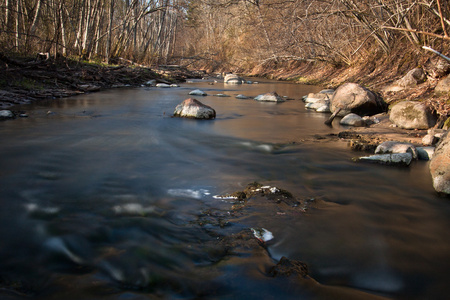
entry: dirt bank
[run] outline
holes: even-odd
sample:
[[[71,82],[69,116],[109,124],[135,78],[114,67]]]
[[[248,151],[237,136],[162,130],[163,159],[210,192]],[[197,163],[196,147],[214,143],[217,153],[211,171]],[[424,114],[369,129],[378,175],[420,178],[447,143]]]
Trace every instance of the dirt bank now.
[[[0,54],[0,109],[8,108],[13,106],[37,101],[41,99],[61,98],[100,90],[130,86],[139,86],[150,80],[163,83],[170,83],[183,81],[187,78],[201,77],[203,73],[189,71],[185,68],[169,66],[158,68],[157,70],[145,67],[139,67],[128,64],[109,66],[78,61],[62,57],[43,59],[26,57],[22,58],[18,57],[11,58]]]

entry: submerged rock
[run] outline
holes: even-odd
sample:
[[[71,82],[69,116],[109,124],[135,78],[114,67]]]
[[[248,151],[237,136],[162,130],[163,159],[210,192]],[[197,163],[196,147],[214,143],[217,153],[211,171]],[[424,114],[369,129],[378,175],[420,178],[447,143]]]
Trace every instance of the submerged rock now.
[[[240,94],[239,94],[235,96],[235,98],[240,99],[249,99],[250,97]]]
[[[435,125],[436,121],[436,117],[430,110],[425,103],[414,101],[404,101],[398,103],[392,107],[390,114],[390,121],[396,125],[401,128],[408,129],[427,129]]]
[[[282,102],[286,101],[275,92],[271,92],[269,93],[258,95],[257,97],[253,98],[258,101],[277,102]]]
[[[371,162],[389,165],[400,166],[408,166],[411,164],[413,157],[411,153],[397,153],[393,154],[384,154],[374,155],[362,157],[355,159],[357,161],[362,161]]]
[[[192,118],[199,119],[213,119],[216,117],[216,113],[214,109],[208,106],[193,98],[190,98],[185,100],[175,108],[174,115],[176,117]]]

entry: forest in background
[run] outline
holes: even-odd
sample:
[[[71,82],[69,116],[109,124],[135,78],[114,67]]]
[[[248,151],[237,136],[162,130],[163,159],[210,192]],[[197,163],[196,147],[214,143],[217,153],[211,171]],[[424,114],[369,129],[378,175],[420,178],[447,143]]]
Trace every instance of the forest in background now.
[[[350,66],[375,57],[403,54],[410,52],[423,53],[422,46],[428,46],[444,54],[449,55],[450,6],[448,0],[2,0],[0,7],[0,51],[6,54],[16,54],[34,56],[38,53],[46,53],[99,62],[116,63],[121,59],[148,66],[175,64],[212,71],[222,70],[248,73],[270,65],[274,68],[282,62],[325,62],[337,67]]]

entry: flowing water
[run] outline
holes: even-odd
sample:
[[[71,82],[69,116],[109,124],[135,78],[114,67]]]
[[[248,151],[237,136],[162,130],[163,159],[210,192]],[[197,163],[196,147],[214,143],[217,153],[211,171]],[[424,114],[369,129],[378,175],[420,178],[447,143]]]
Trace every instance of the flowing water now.
[[[318,299],[335,297],[319,292],[304,293],[287,280],[269,277],[262,266],[277,262],[282,256],[307,263],[311,277],[325,286],[346,287],[355,298],[360,291],[395,299],[448,299],[450,277],[450,201],[435,194],[426,162],[417,162],[407,169],[351,162],[351,158],[359,154],[349,150],[344,142],[315,140],[313,136],[340,132],[344,128],[329,128],[322,123],[329,116],[305,110],[300,96],[319,91],[320,87],[273,82],[239,86],[197,82],[170,89],[154,88],[119,89],[38,104],[26,108],[29,117],[0,123],[0,299]],[[288,190],[300,199],[314,199],[315,205],[306,211],[295,215],[282,213],[269,209],[248,209],[240,219],[229,223],[222,233],[210,223],[209,228],[224,236],[215,236],[197,220],[206,211],[230,212],[232,202],[213,197],[241,190],[254,181]],[[275,236],[267,245],[267,256],[248,252],[226,255],[216,253],[214,244],[226,236],[252,227],[266,228]],[[196,87],[212,95],[197,98],[217,111],[217,119],[206,121],[172,118],[173,109]],[[234,94],[253,96],[272,90],[293,99],[279,104],[235,99]],[[233,95],[228,98],[211,96],[217,93]]]

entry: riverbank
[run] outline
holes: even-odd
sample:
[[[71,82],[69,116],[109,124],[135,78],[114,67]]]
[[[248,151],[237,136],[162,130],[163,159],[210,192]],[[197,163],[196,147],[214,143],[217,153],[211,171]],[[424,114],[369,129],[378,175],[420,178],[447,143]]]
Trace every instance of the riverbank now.
[[[171,83],[183,81],[187,78],[201,78],[203,72],[190,71],[185,68],[166,66],[154,69],[143,66],[137,66],[129,62],[119,65],[103,65],[74,60],[62,57],[48,58],[15,57],[11,58],[0,54],[0,110],[45,99],[59,98],[73,96],[81,94],[114,88],[133,86],[139,86],[153,79],[157,83]]]

